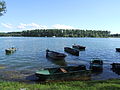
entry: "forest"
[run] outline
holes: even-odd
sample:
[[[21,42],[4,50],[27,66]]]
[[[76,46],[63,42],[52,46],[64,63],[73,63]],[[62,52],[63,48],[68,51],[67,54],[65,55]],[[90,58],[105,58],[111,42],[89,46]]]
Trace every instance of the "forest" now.
[[[14,32],[0,33],[0,36],[16,36],[31,37],[106,37],[104,38],[109,37],[111,36],[110,31],[95,30],[87,30],[73,29],[37,29],[35,30],[25,30],[21,32]]]

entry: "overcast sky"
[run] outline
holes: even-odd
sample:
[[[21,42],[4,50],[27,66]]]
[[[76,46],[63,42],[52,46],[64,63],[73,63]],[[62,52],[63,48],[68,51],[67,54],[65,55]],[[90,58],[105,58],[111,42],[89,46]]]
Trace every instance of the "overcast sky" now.
[[[112,32],[113,33],[120,33],[120,0],[5,0],[6,2],[7,9],[7,13],[0,17],[0,32],[19,31],[31,29],[45,29],[49,28],[68,29],[79,29],[98,30],[107,30]]]

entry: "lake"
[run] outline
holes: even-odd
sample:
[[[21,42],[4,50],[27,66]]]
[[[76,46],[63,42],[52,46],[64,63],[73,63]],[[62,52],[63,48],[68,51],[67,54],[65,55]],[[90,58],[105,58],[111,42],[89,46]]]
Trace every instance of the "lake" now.
[[[114,62],[120,62],[120,53],[115,50],[116,47],[120,47],[120,39],[118,38],[67,38],[41,37],[0,37],[0,79],[7,80],[29,81],[32,80],[30,76],[34,75],[35,71],[46,67],[54,67],[75,65],[84,64],[89,70],[89,62],[94,58],[98,58],[102,59],[104,63],[103,67],[103,71],[98,73],[93,74],[92,79],[93,80],[101,80],[113,78],[119,78],[120,76],[111,70],[111,66],[110,64]],[[46,59],[46,49],[48,49],[60,52],[65,53],[67,56],[64,61],[58,62],[54,62],[56,61]],[[86,50],[84,51],[80,51],[80,55],[78,56],[74,56],[64,52],[64,47],[69,46],[67,47],[71,47],[74,43],[77,44],[84,46],[86,46]],[[16,47],[17,49],[18,50],[14,53],[10,55],[5,55],[5,49],[12,47]]]

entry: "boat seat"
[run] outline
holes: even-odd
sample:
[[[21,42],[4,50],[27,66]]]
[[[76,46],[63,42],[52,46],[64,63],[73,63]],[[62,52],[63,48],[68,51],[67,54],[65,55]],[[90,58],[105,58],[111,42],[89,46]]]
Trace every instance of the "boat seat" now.
[[[61,71],[65,73],[67,73],[67,72],[64,68],[60,68]]]

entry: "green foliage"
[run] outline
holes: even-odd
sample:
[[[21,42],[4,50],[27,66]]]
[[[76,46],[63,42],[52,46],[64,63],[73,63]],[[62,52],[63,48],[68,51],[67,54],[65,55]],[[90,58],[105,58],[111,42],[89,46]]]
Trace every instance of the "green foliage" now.
[[[35,84],[22,83],[18,82],[11,82],[1,81],[0,84],[0,90],[120,90],[120,86],[119,83],[120,85],[120,80],[114,79],[115,80],[111,80],[97,81],[77,81],[61,82],[53,82],[49,83],[37,84],[33,83]]]
[[[120,38],[120,34],[111,34],[110,37],[116,37]]]
[[[37,29],[35,30],[30,30],[24,31],[22,32],[22,36],[38,37],[46,37],[44,36],[49,37],[55,36],[58,37],[107,37],[111,34],[110,33],[109,31],[102,31],[98,30],[100,31],[90,30],[86,30],[72,29]]]
[[[100,31],[90,30],[86,30],[72,29],[73,30],[69,29],[37,29],[35,30],[28,30],[20,32],[12,32],[4,33],[0,33],[0,36],[18,36],[33,37],[54,37],[52,36],[59,37],[103,37],[101,38],[105,37],[105,38],[110,36],[110,32],[108,31],[104,31],[98,30]]]
[[[2,37],[9,36],[22,36],[21,32],[10,32],[6,33],[0,33],[0,36],[4,36]]]
[[[0,16],[2,16],[5,12],[6,14],[6,5],[5,1],[0,1]]]

